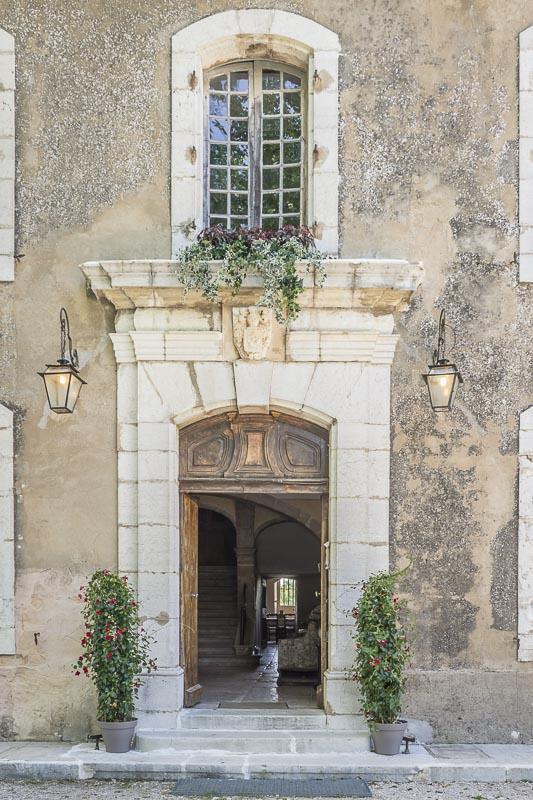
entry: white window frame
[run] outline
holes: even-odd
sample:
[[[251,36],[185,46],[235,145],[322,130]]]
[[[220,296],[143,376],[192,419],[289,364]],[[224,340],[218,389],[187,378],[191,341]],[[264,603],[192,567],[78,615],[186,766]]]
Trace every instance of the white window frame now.
[[[212,15],[190,25],[175,34],[172,40],[172,135],[171,204],[172,256],[176,257],[180,250],[192,241],[204,223],[204,73],[216,66],[234,61],[272,60],[307,71],[308,102],[307,193],[307,218],[314,231],[318,248],[324,253],[338,255],[338,60],[340,48],[338,36],[329,29],[300,15],[278,10],[247,9],[240,11],[227,11]],[[268,59],[261,58],[268,51]]]
[[[15,201],[15,49],[13,36],[6,31],[0,28],[0,282],[13,281],[15,276],[14,263],[14,225]]]

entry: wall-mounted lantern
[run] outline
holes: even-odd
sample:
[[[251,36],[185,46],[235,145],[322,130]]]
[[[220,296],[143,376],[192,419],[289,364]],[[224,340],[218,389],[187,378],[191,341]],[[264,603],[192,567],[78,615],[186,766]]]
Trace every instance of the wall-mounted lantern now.
[[[437,349],[433,352],[433,364],[428,366],[428,373],[422,375],[428,388],[432,409],[436,412],[450,411],[453,407],[457,390],[463,379],[456,365],[448,361],[445,356],[445,332],[446,324],[445,311],[441,310],[440,318]]]
[[[60,309],[60,329],[61,355],[56,364],[46,366],[46,371],[37,373],[43,378],[45,386],[49,405],[51,410],[59,414],[73,412],[82,386],[87,382],[78,374],[79,364],[77,351],[72,346],[68,316],[65,308]],[[67,355],[67,344],[68,346],[68,358]]]

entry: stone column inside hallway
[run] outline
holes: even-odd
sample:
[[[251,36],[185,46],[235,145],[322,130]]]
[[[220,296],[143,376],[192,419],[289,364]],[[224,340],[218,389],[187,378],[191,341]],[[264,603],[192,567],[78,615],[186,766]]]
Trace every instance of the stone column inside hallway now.
[[[252,652],[255,644],[256,602],[255,548],[254,537],[254,522],[255,510],[253,504],[237,500],[235,504],[236,520],[236,541],[238,624],[238,641],[236,641],[236,653],[245,655]]]

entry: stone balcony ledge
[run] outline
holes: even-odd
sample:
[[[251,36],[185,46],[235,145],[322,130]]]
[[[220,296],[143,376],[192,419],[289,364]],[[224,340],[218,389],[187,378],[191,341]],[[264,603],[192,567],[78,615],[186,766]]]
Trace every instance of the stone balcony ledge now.
[[[421,263],[398,259],[328,259],[324,261],[325,279],[321,287],[314,272],[308,272],[304,261],[297,267],[304,280],[304,289],[299,301],[302,308],[359,309],[378,315],[388,314],[404,309],[423,279],[424,271]],[[91,290],[98,299],[109,302],[118,310],[212,305],[199,292],[193,291],[186,293],[174,270],[178,262],[167,260],[124,260],[114,261],[85,262],[81,267]],[[232,296],[230,291],[221,291],[220,302],[234,306],[253,304],[261,294],[262,282],[260,276],[248,276],[237,296]],[[211,261],[212,269],[219,270],[221,262]]]

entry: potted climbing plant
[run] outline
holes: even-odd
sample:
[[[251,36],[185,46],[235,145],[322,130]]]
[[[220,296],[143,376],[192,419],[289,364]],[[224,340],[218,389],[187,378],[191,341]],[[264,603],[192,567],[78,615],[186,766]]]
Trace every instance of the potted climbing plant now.
[[[140,625],[139,612],[134,591],[126,576],[120,576],[106,569],[94,572],[86,587],[81,587],[78,597],[84,604],[82,612],[85,628],[81,641],[82,651],[73,668],[76,676],[85,675],[93,681],[97,694],[97,715],[107,752],[127,752],[130,748],[136,727],[135,702],[141,682],[140,673],[155,670],[157,665],[148,653],[152,639]]]
[[[362,595],[352,613],[357,625],[354,637],[356,641],[356,652],[353,674],[354,679],[358,681],[361,693],[363,712],[369,724],[375,752],[386,755],[398,754],[406,728],[406,723],[398,720],[405,681],[405,668],[409,655],[405,628],[402,618],[406,609],[394,591],[400,573],[379,572],[362,583]]]
[[[322,263],[324,256],[317,249],[311,231],[306,227],[287,225],[280,229],[244,228],[226,229],[218,224],[200,232],[194,242],[180,252],[175,270],[186,291],[198,290],[211,302],[216,301],[220,290],[226,288],[234,295],[238,293],[247,275],[259,275],[263,281],[263,293],[257,304],[272,309],[277,321],[284,324],[294,319],[300,310],[298,299],[303,289],[303,279],[297,269],[297,262],[305,262],[307,271],[315,273],[315,279],[320,286],[323,282],[324,272]],[[215,269],[209,263],[213,261],[221,262]]]

